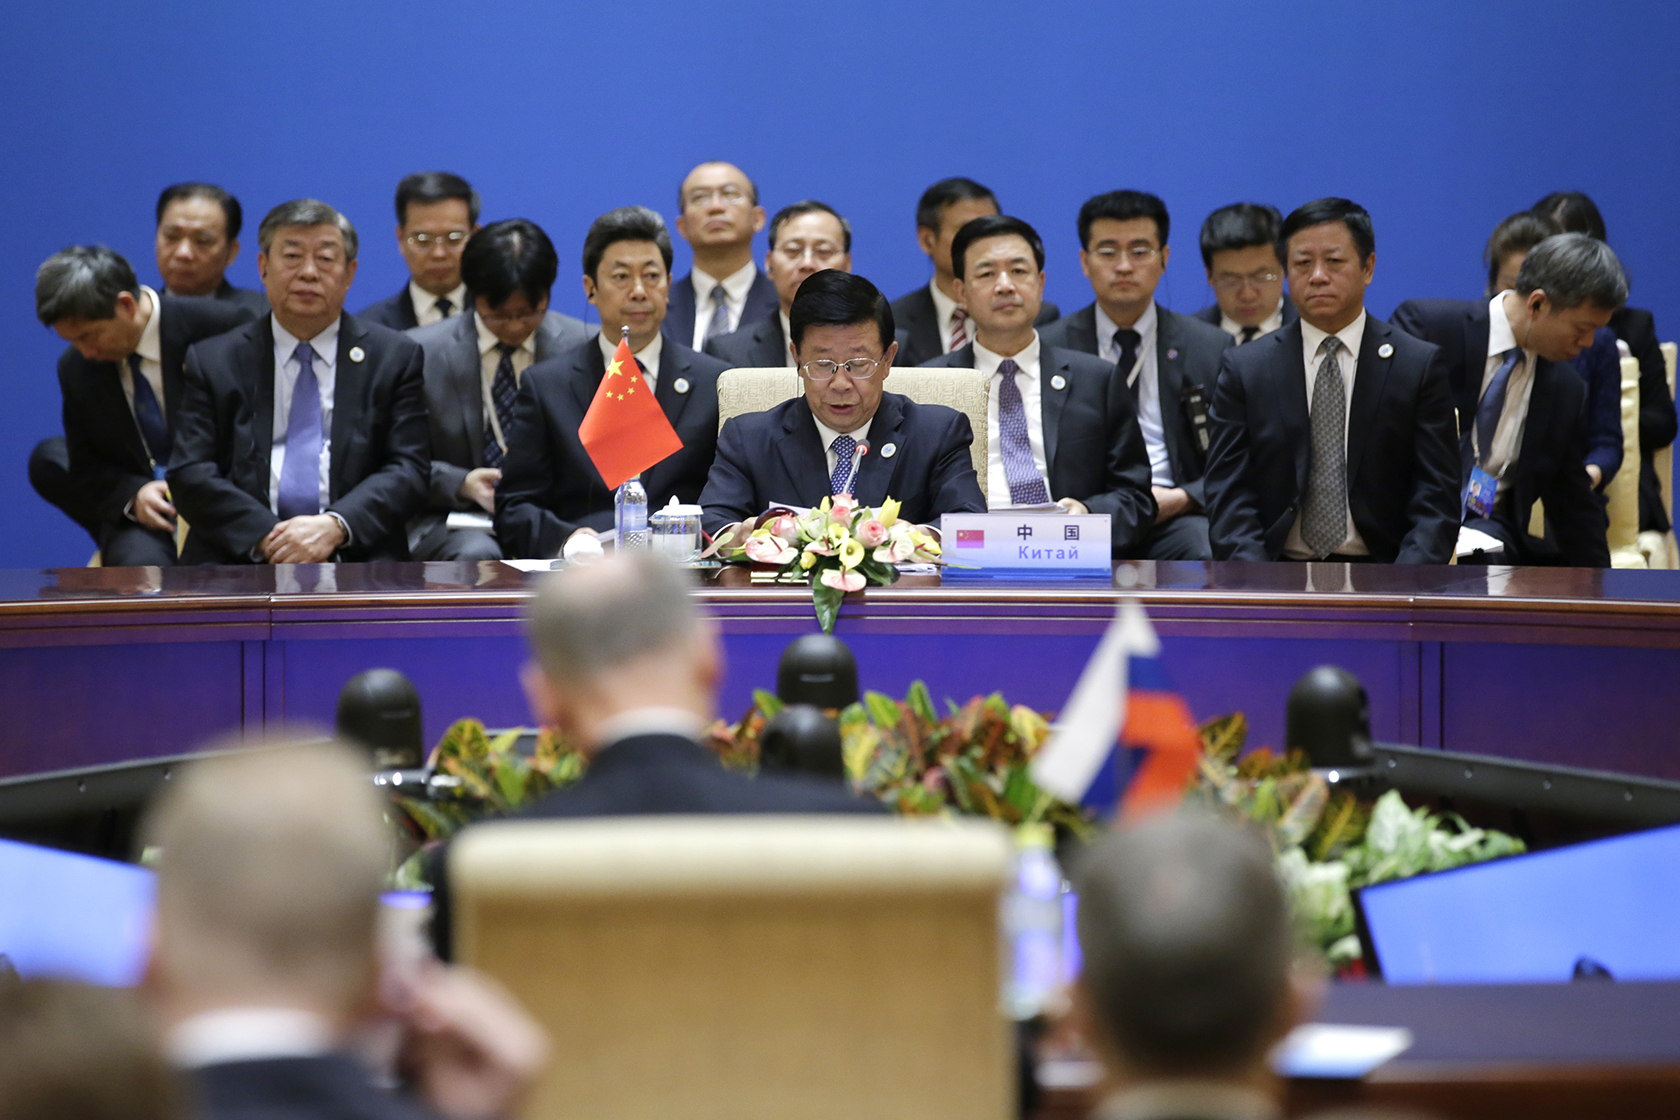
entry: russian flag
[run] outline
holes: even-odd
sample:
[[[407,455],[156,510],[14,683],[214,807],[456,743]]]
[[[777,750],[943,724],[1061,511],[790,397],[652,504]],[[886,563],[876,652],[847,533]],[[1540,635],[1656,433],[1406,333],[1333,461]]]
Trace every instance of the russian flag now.
[[[1201,739],[1183,698],[1172,689],[1160,658],[1160,642],[1137,600],[1126,598],[1077,682],[1055,730],[1031,764],[1031,778],[1044,790],[1066,801],[1081,804],[1106,816],[1118,809],[1124,817],[1177,806],[1198,764]]]

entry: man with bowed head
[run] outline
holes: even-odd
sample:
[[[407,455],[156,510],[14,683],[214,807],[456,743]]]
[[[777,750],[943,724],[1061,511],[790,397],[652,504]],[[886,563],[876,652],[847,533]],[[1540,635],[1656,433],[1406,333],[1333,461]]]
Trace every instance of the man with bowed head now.
[[[705,530],[714,538],[727,528],[756,517],[778,502],[814,508],[826,497],[851,493],[860,505],[878,507],[890,497],[901,502],[902,516],[913,523],[931,523],[947,512],[983,512],[986,506],[971,459],[972,432],[965,415],[945,406],[920,404],[883,389],[897,351],[892,310],[869,280],[832,269],[816,273],[801,285],[790,310],[790,331],[804,393],[772,409],[730,418],[719,435],[717,454],[700,500]]]

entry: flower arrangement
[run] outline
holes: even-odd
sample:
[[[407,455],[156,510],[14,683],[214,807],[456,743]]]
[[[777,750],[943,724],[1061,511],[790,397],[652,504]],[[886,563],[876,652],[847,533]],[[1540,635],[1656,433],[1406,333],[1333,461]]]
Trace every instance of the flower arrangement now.
[[[802,514],[789,510],[771,510],[728,554],[729,559],[778,567],[777,579],[804,578],[811,583],[815,613],[824,633],[832,633],[843,596],[869,585],[884,586],[897,581],[897,564],[909,562],[940,563],[940,545],[930,533],[899,517],[901,503],[889,498],[876,510],[858,505],[850,494],[841,494]]]

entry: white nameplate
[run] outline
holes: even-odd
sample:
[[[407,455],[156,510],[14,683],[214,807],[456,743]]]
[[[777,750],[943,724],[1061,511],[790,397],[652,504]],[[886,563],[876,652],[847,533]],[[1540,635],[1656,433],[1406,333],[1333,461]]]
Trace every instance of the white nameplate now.
[[[943,571],[944,578],[1091,578],[1112,579],[1111,518],[1105,514],[1081,514],[1011,511],[984,513],[945,514],[941,519],[942,552],[949,565]]]

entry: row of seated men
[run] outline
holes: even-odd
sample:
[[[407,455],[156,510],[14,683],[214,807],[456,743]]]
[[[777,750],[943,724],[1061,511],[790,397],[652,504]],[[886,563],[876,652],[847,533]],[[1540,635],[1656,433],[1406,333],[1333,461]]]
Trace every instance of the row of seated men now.
[[[1620,467],[1619,348],[1641,358],[1642,524],[1666,529],[1650,453],[1674,439],[1675,419],[1650,314],[1625,308],[1627,284],[1590,199],[1560,194],[1500,224],[1489,244],[1487,301],[1409,301],[1385,324],[1363,308],[1376,257],[1370,215],[1346,199],[1318,199],[1282,219],[1273,208],[1242,203],[1211,214],[1199,240],[1216,303],[1194,317],[1171,312],[1153,299],[1168,262],[1169,213],[1158,197],[1130,190],[1094,196],[1079,211],[1080,262],[1097,300],[1064,319],[1043,302],[1043,241],[970,179],[935,183],[918,207],[918,238],[935,265],[934,281],[891,305],[850,269],[850,226],[828,205],[805,200],[774,215],[762,274],[751,258],[751,236],[766,221],[751,180],[731,164],[705,163],[682,182],[678,228],[695,249],[695,272],[671,283],[672,244],[662,218],[642,206],[609,211],[585,235],[582,282],[600,331],[547,309],[559,259],[542,229],[520,218],[478,226],[478,198],[460,178],[438,172],[407,178],[398,190],[398,237],[412,269],[405,291],[352,317],[342,311],[356,269],[357,233],[343,214],[310,199],[276,206],[258,228],[263,304],[217,279],[208,300],[154,293],[109,249],[77,247],[48,259],[37,279],[38,316],[73,345],[60,362],[66,444],[38,447],[30,468],[38,489],[91,531],[109,564],[173,563],[177,512],[190,524],[182,562],[554,557],[573,536],[611,527],[612,499],[577,435],[622,331],[684,447],[643,475],[652,503],[699,502],[713,535],[777,502],[806,505],[847,490],[869,505],[895,496],[913,518],[1048,501],[1113,517],[1116,556],[1164,559],[1344,559],[1446,563],[1462,521],[1494,535],[1510,562],[1607,565],[1603,487]],[[992,375],[985,477],[970,466],[967,418],[884,391],[893,364],[973,366]],[[797,366],[805,396],[718,428],[716,376],[729,366]],[[194,220],[237,251],[238,204],[216,188],[191,183],[160,199],[159,261]],[[450,511],[493,513],[494,531],[447,526]]]

